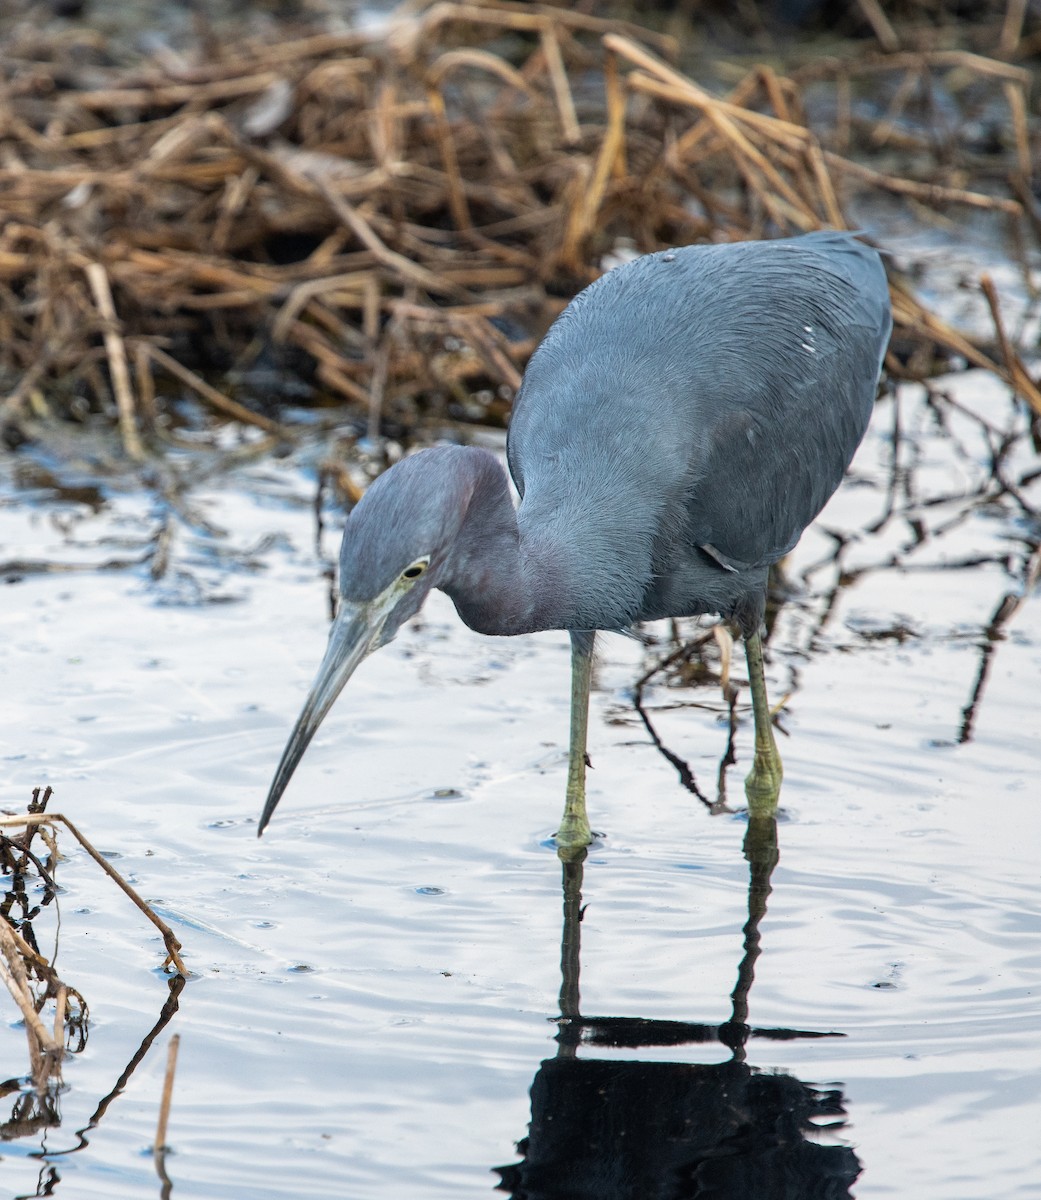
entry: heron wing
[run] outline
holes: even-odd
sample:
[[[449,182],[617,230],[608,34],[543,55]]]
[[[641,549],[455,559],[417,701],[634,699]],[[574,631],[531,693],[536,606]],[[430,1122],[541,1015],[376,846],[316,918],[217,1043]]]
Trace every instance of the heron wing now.
[[[554,325],[530,362],[511,419],[508,447],[509,466],[523,499],[521,516],[531,530],[550,530],[575,570],[590,577],[589,587],[625,598],[618,606],[630,615],[647,609],[646,589],[673,576],[681,593],[709,601],[697,579],[767,564],[785,555],[837,486],[868,423],[890,325],[887,285],[877,253],[844,234],[820,234],[776,242],[694,247],[647,256],[601,277],[574,300]]]
[[[790,550],[836,489],[866,429],[875,398],[882,359],[890,331],[887,285],[876,254],[842,235],[802,239],[811,262],[798,262],[794,271],[767,269],[760,273],[757,286],[738,295],[733,288],[726,292],[727,327],[719,328],[703,363],[698,408],[701,437],[688,500],[691,539],[725,565],[739,568],[775,562]]]

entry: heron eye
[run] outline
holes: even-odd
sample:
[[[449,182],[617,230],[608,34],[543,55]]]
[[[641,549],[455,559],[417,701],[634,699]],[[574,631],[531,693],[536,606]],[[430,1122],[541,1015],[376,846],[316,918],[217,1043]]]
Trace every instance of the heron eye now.
[[[415,562],[405,569],[402,573],[402,578],[409,580],[414,580],[421,576],[427,568],[428,564],[428,560],[423,559]]]

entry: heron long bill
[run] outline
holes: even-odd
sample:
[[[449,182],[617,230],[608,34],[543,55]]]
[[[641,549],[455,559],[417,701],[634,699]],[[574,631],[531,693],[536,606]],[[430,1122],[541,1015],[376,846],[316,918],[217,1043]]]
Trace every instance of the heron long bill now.
[[[387,613],[378,599],[368,603],[352,603],[341,600],[340,609],[331,627],[327,648],[298,719],[278,765],[258,826],[258,837],[262,834],[306,749],[335,700],[361,661],[372,651],[379,647]]]

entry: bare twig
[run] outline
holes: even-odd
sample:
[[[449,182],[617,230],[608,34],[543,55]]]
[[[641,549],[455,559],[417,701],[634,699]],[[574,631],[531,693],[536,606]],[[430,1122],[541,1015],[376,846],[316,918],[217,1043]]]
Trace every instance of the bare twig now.
[[[983,292],[993,319],[1000,349],[1009,381],[1013,387],[1031,406],[1037,414],[1041,416],[1041,389],[1033,380],[1010,342],[1001,316],[998,296],[992,280],[988,274],[983,274],[980,280],[980,287]]]
[[[22,964],[21,949],[12,935],[12,931],[6,921],[0,919],[0,979],[4,982],[21,1012],[26,1025],[43,1053],[59,1060],[61,1056],[62,1044],[54,1039],[40,1018],[33,1003],[29,981]]]
[[[254,426],[274,435],[288,437],[287,431],[279,423],[254,412],[218,391],[157,346],[141,343],[141,350],[160,367],[182,381],[211,406],[240,422]]]
[[[146,455],[137,431],[135,420],[135,408],[125,346],[118,324],[107,273],[101,263],[93,262],[87,265],[85,272],[103,323],[103,335],[119,416],[119,423],[126,454],[134,461],[143,461]]]
[[[28,813],[20,816],[10,817],[0,817],[0,828],[22,827],[29,828],[53,824],[57,822],[64,824],[88,854],[160,932],[167,950],[167,962],[173,964],[179,974],[187,978],[188,972],[180,956],[181,944],[169,927],[137,893],[114,867],[93,846],[68,818],[58,813]]]

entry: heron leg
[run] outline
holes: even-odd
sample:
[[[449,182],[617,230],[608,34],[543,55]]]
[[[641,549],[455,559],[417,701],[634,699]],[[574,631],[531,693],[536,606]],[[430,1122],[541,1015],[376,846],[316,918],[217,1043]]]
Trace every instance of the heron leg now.
[[[565,810],[555,839],[560,857],[566,860],[573,858],[592,841],[585,800],[585,782],[589,700],[595,631],[571,631],[572,671],[570,725],[570,745]]]
[[[745,638],[745,646],[753,708],[755,735],[755,750],[753,766],[744,783],[750,814],[754,816],[771,816],[775,813],[783,776],[782,763],[775,743],[765,681],[762,643],[759,631]]]

